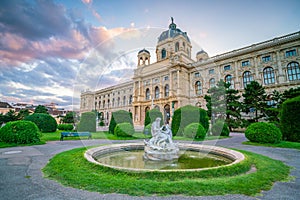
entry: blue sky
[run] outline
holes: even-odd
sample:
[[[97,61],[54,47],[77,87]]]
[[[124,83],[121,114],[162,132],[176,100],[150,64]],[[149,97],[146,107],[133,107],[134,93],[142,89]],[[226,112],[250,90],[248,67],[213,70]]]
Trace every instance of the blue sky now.
[[[194,54],[202,48],[212,56],[287,34],[299,31],[300,25],[300,0],[253,0],[249,1],[233,0],[213,0],[209,1],[195,0],[178,1],[163,0],[114,0],[110,1],[84,0],[47,0],[30,0],[24,1],[0,0],[0,101],[15,102],[25,102],[39,104],[54,102],[61,107],[70,108],[78,108],[80,92],[88,88],[92,90],[129,80],[136,65],[136,54],[138,50],[147,47],[153,53],[151,62],[155,62],[154,50],[159,34],[167,28],[170,22],[170,16],[174,17],[175,22],[180,29],[187,32],[194,45],[193,50]]]

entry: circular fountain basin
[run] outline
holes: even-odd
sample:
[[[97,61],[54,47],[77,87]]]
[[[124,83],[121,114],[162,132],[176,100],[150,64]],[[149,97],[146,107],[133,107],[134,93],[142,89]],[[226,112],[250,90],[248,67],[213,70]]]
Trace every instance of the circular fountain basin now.
[[[178,160],[168,161],[149,161],[143,159],[144,149],[144,143],[128,143],[126,144],[115,144],[98,147],[87,150],[84,155],[87,160],[93,163],[118,170],[136,172],[144,172],[157,171],[161,172],[178,171],[197,171],[233,165],[244,160],[244,156],[242,153],[232,150],[220,147],[206,145],[192,144],[178,144],[180,151],[180,156]]]

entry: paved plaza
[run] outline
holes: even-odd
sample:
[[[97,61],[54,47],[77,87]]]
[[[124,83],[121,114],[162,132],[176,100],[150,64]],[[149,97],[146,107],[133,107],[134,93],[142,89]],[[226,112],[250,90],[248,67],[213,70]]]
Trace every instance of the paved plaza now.
[[[139,197],[116,194],[101,194],[94,192],[90,192],[63,186],[55,181],[43,178],[41,170],[54,155],[67,150],[80,147],[103,144],[127,142],[127,141],[95,140],[53,141],[43,145],[21,147],[5,148],[0,149],[0,199],[5,200],[36,200],[40,199],[47,200],[85,200],[89,199],[126,200],[136,200],[140,199],[149,200],[165,200],[206,199],[210,200],[241,199],[245,200],[250,199],[287,199],[296,200],[300,199],[300,151],[293,149],[273,148],[242,145],[242,141],[246,141],[244,134],[235,133],[231,133],[232,138],[215,141],[210,141],[206,144],[215,144],[219,146],[241,149],[261,154],[282,161],[286,164],[293,167],[290,174],[296,178],[288,182],[277,182],[272,189],[268,191],[264,191],[259,195],[255,197],[250,197],[242,195],[209,196],[197,197],[175,196],[157,197],[159,196]],[[128,141],[131,142],[140,142],[141,140]]]

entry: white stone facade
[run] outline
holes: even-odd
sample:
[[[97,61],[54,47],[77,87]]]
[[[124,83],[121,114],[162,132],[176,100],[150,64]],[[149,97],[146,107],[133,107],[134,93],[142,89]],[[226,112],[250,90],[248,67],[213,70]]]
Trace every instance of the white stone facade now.
[[[220,79],[231,82],[234,88],[242,92],[246,84],[252,80],[256,80],[265,87],[267,93],[272,93],[273,90],[283,91],[289,88],[300,86],[300,69],[299,65],[300,61],[300,32],[293,33],[222,54],[210,58],[203,49],[196,54],[196,61],[191,58],[191,51],[192,47],[186,32],[182,32],[172,21],[168,30],[164,31],[159,37],[156,49],[156,62],[150,64],[150,52],[144,49],[138,53],[138,65],[134,72],[133,80],[125,83],[96,91],[82,92],[81,99],[80,112],[95,110],[102,112],[107,124],[112,112],[120,109],[132,112],[135,124],[139,125],[143,125],[146,111],[152,107],[159,108],[162,112],[166,121],[171,119],[173,111],[179,107],[190,104],[205,108],[205,102],[204,97],[210,87],[214,86]]]

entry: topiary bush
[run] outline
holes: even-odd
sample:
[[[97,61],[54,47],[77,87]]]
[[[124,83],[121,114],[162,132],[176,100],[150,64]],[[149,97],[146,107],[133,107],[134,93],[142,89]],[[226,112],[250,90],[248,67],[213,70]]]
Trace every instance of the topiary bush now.
[[[173,135],[174,136],[179,135],[183,135],[184,128],[188,125],[192,123],[199,123],[203,126],[206,131],[206,133],[209,128],[209,119],[206,111],[205,110],[194,106],[189,105],[182,107],[175,110],[172,120],[172,123],[171,127]]]
[[[152,135],[151,134],[151,128],[152,124],[148,124],[145,128],[144,126],[144,132],[143,130],[144,134]]]
[[[162,127],[163,123],[163,116],[161,112],[157,109],[153,108],[155,109],[148,110],[146,113],[144,124],[145,128],[148,124],[152,124],[156,119],[158,117],[162,119],[160,123],[162,124],[160,124]]]
[[[63,130],[70,131],[74,129],[72,128],[74,128],[72,124],[59,124],[57,127],[58,130]]]
[[[218,120],[212,125],[211,130],[212,135],[217,136],[229,136],[230,132],[228,125],[223,121]]]
[[[245,130],[245,135],[248,140],[252,142],[263,143],[278,143],[280,142],[282,138],[282,134],[279,128],[274,125],[274,124],[262,122],[256,122],[258,123],[254,123],[247,127],[246,132]]]
[[[282,132],[284,141],[285,140],[295,142],[300,142],[300,122],[299,124],[300,116],[300,96],[294,98],[286,100],[282,105],[282,108],[280,116],[280,128]]]
[[[57,129],[57,123],[56,121],[51,115],[43,113],[35,113],[31,115],[30,115],[25,118],[25,120],[33,122],[36,124],[40,131],[44,133],[49,132],[55,132]]]
[[[0,141],[7,143],[26,144],[28,144],[40,142],[40,139],[41,135],[38,128],[35,123],[34,123],[30,121],[15,121],[13,122],[9,122],[4,126],[0,129]]]
[[[114,131],[115,132],[113,133],[119,137],[131,137],[134,133],[135,132],[134,129],[133,125],[129,123],[119,123],[121,124],[117,124]]]
[[[77,130],[79,132],[96,132],[96,114],[93,112],[86,112],[81,114],[80,122],[78,123]]]
[[[204,139],[206,135],[206,131],[203,126],[199,123],[192,123],[188,125],[184,128],[184,134],[182,134],[186,137],[196,139]]]
[[[132,117],[132,113],[129,112],[124,110],[121,110],[113,112],[111,118],[109,126],[109,133],[114,134],[114,131],[117,124],[123,123],[127,122],[125,123],[131,123],[129,124],[133,125]]]

